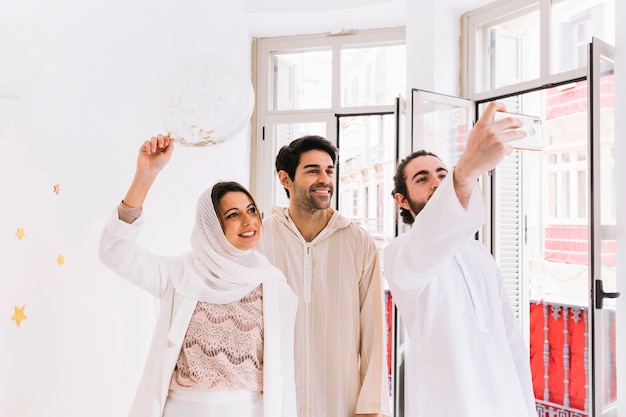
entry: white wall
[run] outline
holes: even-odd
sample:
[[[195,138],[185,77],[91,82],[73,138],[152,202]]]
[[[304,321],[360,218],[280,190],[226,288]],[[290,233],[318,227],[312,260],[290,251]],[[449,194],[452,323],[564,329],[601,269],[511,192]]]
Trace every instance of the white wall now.
[[[409,16],[406,29],[408,64],[407,77],[407,87],[436,92],[451,95],[458,95],[460,88],[458,84],[459,79],[460,61],[459,41],[460,37],[460,14],[456,10],[459,5],[452,6],[448,0],[440,1],[407,2],[407,15]]]
[[[328,32],[336,33],[346,30],[354,29],[358,30],[404,26],[406,21],[406,6],[407,0],[337,0],[321,1],[299,0],[246,0],[248,4],[246,19],[250,34],[254,37],[269,37],[327,33]]]
[[[177,64],[200,54],[223,55],[250,69],[250,41],[241,7],[235,2],[178,0],[145,2],[121,0],[80,1],[2,0],[0,34],[0,192],[2,196],[0,227],[0,417],[124,416],[133,394],[152,329],[155,307],[152,297],[120,280],[99,263],[96,244],[104,221],[123,196],[132,178],[137,151],[142,141],[163,130],[164,85]],[[145,204],[147,223],[141,240],[160,254],[177,254],[187,249],[198,194],[218,179],[233,179],[249,185],[249,127],[228,142],[209,148],[178,148]],[[24,306],[26,317],[19,327],[12,319],[15,306]],[[26,237],[20,241],[15,235],[18,228],[24,228]],[[65,264],[57,265],[58,254],[65,256]],[[54,184],[61,186],[59,196],[53,192]]]

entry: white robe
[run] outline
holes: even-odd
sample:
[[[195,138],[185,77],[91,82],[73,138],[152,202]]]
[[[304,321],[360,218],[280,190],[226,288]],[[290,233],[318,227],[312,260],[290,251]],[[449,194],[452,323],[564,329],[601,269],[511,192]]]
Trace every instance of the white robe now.
[[[536,415],[528,351],[504,289],[500,272],[493,258],[484,245],[473,238],[484,221],[484,202],[478,186],[474,189],[467,211],[459,203],[453,185],[453,175],[448,175],[417,217],[411,229],[391,242],[385,249],[384,273],[409,336],[408,350],[405,355],[405,416],[413,417],[527,417]]]

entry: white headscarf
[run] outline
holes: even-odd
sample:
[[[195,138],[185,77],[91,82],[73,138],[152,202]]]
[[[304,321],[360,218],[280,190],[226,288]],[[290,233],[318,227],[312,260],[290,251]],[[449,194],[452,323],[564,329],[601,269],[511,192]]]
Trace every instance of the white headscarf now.
[[[241,250],[232,245],[225,236],[211,199],[212,187],[201,194],[198,200],[195,224],[191,236],[192,252],[185,255],[185,272],[183,276],[172,281],[176,291],[189,298],[211,303],[223,304],[239,300],[250,292],[263,282],[278,280],[286,281],[280,270],[271,265],[267,258],[254,248],[247,250]]]

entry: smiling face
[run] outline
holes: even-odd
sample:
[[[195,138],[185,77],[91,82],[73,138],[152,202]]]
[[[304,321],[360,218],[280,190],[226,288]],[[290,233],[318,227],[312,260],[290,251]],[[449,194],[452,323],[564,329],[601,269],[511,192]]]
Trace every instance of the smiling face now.
[[[219,201],[218,214],[226,238],[232,245],[241,250],[247,250],[256,247],[260,239],[261,219],[255,205],[244,192],[232,191],[223,195]]]
[[[446,166],[439,158],[431,155],[425,155],[414,158],[404,167],[408,196],[398,193],[395,194],[395,199],[400,206],[407,210],[409,210],[414,217],[423,209],[430,198],[441,183],[448,173]]]
[[[325,210],[331,205],[331,199],[334,189],[334,183],[335,167],[331,157],[328,153],[318,150],[310,150],[301,154],[299,163],[296,169],[294,180],[292,181],[285,171],[280,171],[279,175],[282,185],[289,190],[290,199],[290,203],[298,206],[303,209],[310,210]]]

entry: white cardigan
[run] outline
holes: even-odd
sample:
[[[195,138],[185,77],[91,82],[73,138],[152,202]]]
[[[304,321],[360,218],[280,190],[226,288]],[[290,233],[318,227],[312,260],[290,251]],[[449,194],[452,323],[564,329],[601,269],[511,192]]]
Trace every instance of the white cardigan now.
[[[169,389],[170,381],[189,322],[198,301],[187,298],[177,293],[172,285],[171,278],[175,274],[183,274],[183,257],[171,257],[157,256],[137,245],[137,237],[143,224],[142,216],[130,225],[118,219],[117,207],[106,224],[101,236],[99,254],[101,261],[124,279],[149,292],[160,301],[159,313],[145,367],[129,415],[131,417],[161,417]],[[271,281],[263,283],[264,345],[264,361],[263,370],[264,390],[263,394],[264,416],[296,417],[293,350],[295,318],[297,307],[297,298],[286,282]]]

